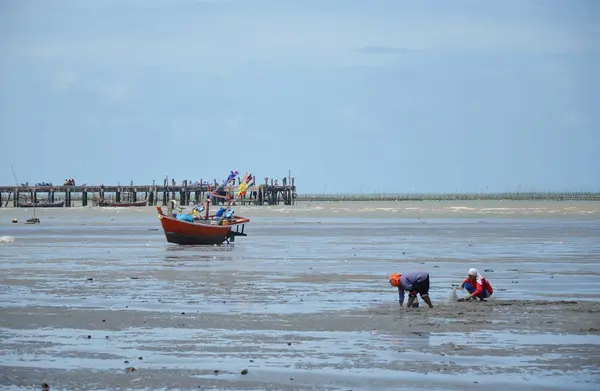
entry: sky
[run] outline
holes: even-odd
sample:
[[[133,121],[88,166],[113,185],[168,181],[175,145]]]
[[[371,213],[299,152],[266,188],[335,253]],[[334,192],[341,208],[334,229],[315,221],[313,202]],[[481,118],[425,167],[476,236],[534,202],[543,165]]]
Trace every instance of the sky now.
[[[291,171],[299,193],[408,193],[535,191],[600,191],[600,1],[568,0],[437,0],[310,0],[296,1],[274,0],[86,0],[7,0],[0,2],[0,185],[14,185],[13,168],[18,181],[62,183],[73,176],[78,184],[161,183],[164,178],[223,181],[232,169],[253,174],[261,183],[265,177],[281,179]]]

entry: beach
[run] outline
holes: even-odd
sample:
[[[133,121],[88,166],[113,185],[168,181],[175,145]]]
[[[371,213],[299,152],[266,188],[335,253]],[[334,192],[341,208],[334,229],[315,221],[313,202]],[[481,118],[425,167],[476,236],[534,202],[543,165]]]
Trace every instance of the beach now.
[[[41,225],[11,224],[13,216],[24,223],[32,210],[0,208],[0,388],[10,390],[38,390],[45,381],[55,390],[169,389],[174,390],[471,390],[516,387],[525,390],[597,390],[600,377],[600,202],[491,201],[399,202],[301,202],[293,206],[239,206],[235,212],[252,219],[246,227],[247,237],[237,237],[234,244],[219,246],[182,246],[167,244],[154,208],[71,208],[35,209]],[[431,298],[435,308],[399,308],[397,290],[388,284],[388,274],[421,269],[431,273]],[[486,302],[457,303],[450,300],[453,286],[460,285],[470,267],[477,267],[494,287],[494,297]]]

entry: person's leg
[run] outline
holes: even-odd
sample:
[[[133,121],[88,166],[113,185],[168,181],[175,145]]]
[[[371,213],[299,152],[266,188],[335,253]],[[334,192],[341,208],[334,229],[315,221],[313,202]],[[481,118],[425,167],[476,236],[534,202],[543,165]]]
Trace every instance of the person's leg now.
[[[480,294],[482,295],[478,296],[480,300],[483,300],[490,297],[492,295],[486,290],[485,290]]]
[[[466,282],[464,286],[465,289],[471,294],[475,291],[475,287],[474,287],[469,283],[471,282]]]
[[[429,307],[429,308],[433,308],[433,305],[430,299],[429,294],[430,283],[429,276],[419,285],[419,293],[423,299]]]

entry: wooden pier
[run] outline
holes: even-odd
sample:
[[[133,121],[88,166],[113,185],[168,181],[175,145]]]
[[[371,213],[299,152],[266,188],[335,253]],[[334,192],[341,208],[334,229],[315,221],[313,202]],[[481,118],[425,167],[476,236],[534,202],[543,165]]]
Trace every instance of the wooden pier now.
[[[65,207],[94,205],[95,206],[143,206],[166,205],[169,199],[175,199],[179,205],[192,205],[206,201],[207,197],[221,184],[215,182],[210,184],[201,180],[197,183],[189,183],[185,181],[179,185],[165,181],[162,185],[72,185],[50,186],[0,186],[0,207],[31,207],[35,201],[36,207]],[[258,184],[253,180],[247,190],[245,196],[234,199],[241,179],[236,179],[232,185],[228,185],[211,199],[212,205],[223,205],[234,200],[237,205],[294,205],[297,196],[294,178],[286,177],[280,181],[264,177],[264,183]]]

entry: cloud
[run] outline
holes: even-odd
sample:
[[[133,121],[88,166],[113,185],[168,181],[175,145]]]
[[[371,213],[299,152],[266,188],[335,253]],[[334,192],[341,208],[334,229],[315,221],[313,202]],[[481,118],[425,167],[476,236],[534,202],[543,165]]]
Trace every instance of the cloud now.
[[[119,82],[109,82],[107,83],[102,83],[95,86],[95,88],[93,87],[92,91],[96,92],[98,95],[110,101],[123,101],[128,99],[131,93],[130,88],[123,83]]]
[[[60,94],[64,93],[68,93],[70,90],[74,89],[77,85],[78,79],[76,74],[72,72],[65,71],[60,73],[56,75],[52,81],[52,87],[55,92]]]
[[[61,95],[66,94],[78,94],[82,93],[88,95],[99,97],[107,101],[115,102],[127,100],[131,96],[132,88],[123,82],[106,78],[93,77],[92,75],[85,75],[70,71],[64,71],[56,74],[51,81],[51,87],[54,93]]]
[[[357,51],[364,54],[395,54],[404,53],[410,51],[406,48],[395,47],[389,46],[363,46],[365,47],[358,48]]]

